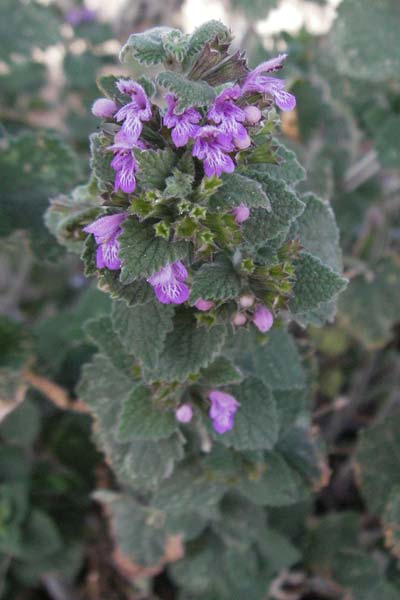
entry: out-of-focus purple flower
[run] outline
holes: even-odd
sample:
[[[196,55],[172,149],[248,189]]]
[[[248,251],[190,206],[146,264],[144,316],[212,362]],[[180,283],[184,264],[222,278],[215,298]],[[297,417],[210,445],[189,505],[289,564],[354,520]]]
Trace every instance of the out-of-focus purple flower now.
[[[254,297],[251,293],[246,293],[248,294],[243,294],[239,299],[239,303],[241,307],[246,308],[250,308],[254,303],[255,298]]]
[[[96,220],[84,228],[83,231],[93,234],[97,245],[96,258],[96,264],[97,268],[101,269],[105,267],[111,270],[116,270],[120,268],[121,262],[118,257],[119,247],[118,237],[122,231],[121,226],[126,217],[125,212],[102,217]]]
[[[114,191],[118,191],[119,188],[125,193],[132,193],[136,186],[136,182],[135,175],[138,169],[138,167],[133,152],[133,148],[135,145],[134,140],[131,138],[121,129],[114,137],[114,144],[108,147],[108,149],[114,151],[114,157],[111,163],[112,168],[116,171],[114,186]]]
[[[279,108],[284,111],[289,111],[294,109],[296,105],[296,100],[294,96],[284,90],[285,83],[283,80],[264,75],[264,73],[269,73],[278,70],[282,67],[287,55],[283,54],[269,61],[262,63],[247,75],[242,87],[242,93],[253,92],[271,95]]]
[[[176,147],[180,147],[184,146],[188,143],[189,139],[194,137],[200,127],[196,124],[202,119],[200,113],[192,107],[185,109],[181,114],[177,114],[175,110],[178,98],[172,94],[168,94],[164,97],[167,103],[167,109],[163,117],[163,124],[167,127],[172,130],[171,133],[172,140]]]
[[[91,22],[96,19],[96,15],[95,11],[88,9],[84,7],[79,7],[69,10],[66,14],[65,19],[70,25],[74,27],[86,22]]]
[[[262,117],[262,113],[260,109],[256,106],[249,105],[244,108],[244,111],[247,124],[248,122],[251,126],[256,124],[260,121]]]
[[[250,144],[250,139],[246,129],[242,124],[245,120],[245,114],[243,110],[234,103],[242,94],[239,84],[225,89],[219,94],[209,109],[207,115],[208,119],[212,121],[219,126],[219,130],[231,136],[237,146],[242,149],[247,148]]]
[[[274,320],[271,312],[268,308],[263,305],[258,305],[255,311],[253,318],[253,322],[256,327],[263,333],[265,333],[271,329]]]
[[[99,98],[92,104],[92,112],[96,117],[103,118],[111,118],[118,109],[117,105],[113,100],[106,98]]]
[[[232,208],[232,213],[234,216],[236,222],[240,224],[248,219],[250,215],[250,209],[243,203],[241,203],[241,204],[233,209]]]
[[[184,282],[188,275],[186,268],[181,261],[177,261],[177,262],[169,264],[164,267],[157,272],[153,273],[147,280],[152,286],[156,296],[159,301],[164,304],[181,304],[187,300],[189,296],[189,290]]]
[[[193,414],[193,410],[190,404],[186,403],[185,403],[181,405],[176,409],[175,414],[177,420],[182,423],[188,423],[192,420]]]
[[[207,177],[215,175],[219,177],[224,172],[231,173],[235,170],[235,165],[232,159],[227,153],[234,151],[235,147],[230,136],[220,131],[217,127],[208,125],[199,129],[196,135],[192,153],[196,157],[203,161],[204,170]]]
[[[122,129],[133,141],[137,141],[142,131],[143,126],[143,122],[150,120],[152,115],[152,111],[150,102],[142,86],[133,80],[128,80],[120,79],[116,84],[120,92],[130,96],[132,101],[121,107],[115,115],[117,122],[123,122]]]
[[[200,298],[195,302],[194,306],[199,310],[203,312],[207,311],[211,309],[216,305],[213,301],[205,300]]]
[[[213,390],[208,394],[211,404],[209,415],[212,420],[214,430],[218,433],[222,434],[233,428],[234,420],[234,416],[237,410],[240,405],[232,395],[218,390]]]

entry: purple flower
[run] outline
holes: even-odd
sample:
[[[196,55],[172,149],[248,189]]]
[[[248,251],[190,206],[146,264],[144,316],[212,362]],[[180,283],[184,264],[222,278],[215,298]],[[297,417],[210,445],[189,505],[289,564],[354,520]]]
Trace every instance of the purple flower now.
[[[258,305],[255,311],[253,318],[253,322],[256,327],[263,333],[265,333],[271,329],[274,320],[271,312],[268,308],[263,305]]]
[[[239,224],[245,221],[249,218],[250,214],[250,209],[243,203],[241,203],[241,204],[233,209],[232,210],[232,214],[234,215],[235,221]]]
[[[111,118],[118,109],[117,104],[113,100],[106,98],[99,98],[93,103],[92,108],[92,112],[96,117],[103,118]]]
[[[181,147],[187,144],[190,138],[193,138],[200,127],[196,124],[201,120],[201,116],[199,112],[193,108],[187,108],[180,114],[175,113],[175,108],[178,101],[177,97],[172,94],[167,94],[165,98],[168,107],[163,117],[163,124],[170,129],[172,129],[171,134],[172,139],[176,147]]]
[[[213,427],[216,432],[222,434],[231,429],[232,429],[234,422],[234,416],[237,410],[240,405],[232,395],[218,390],[212,390],[208,396],[211,402],[211,405],[209,415],[213,423]]]
[[[194,306],[199,310],[203,312],[207,311],[213,308],[215,305],[213,301],[205,300],[200,298],[195,302]]]
[[[203,161],[204,169],[207,178],[215,175],[219,177],[223,172],[231,173],[235,170],[235,165],[228,153],[234,151],[234,145],[230,136],[222,132],[216,126],[206,126],[199,129],[196,135],[194,144],[192,154]]]
[[[95,11],[82,7],[80,8],[74,8],[68,11],[65,16],[66,20],[70,25],[74,27],[80,25],[81,23],[94,21],[96,17]]]
[[[123,121],[122,130],[135,142],[138,140],[143,128],[143,122],[150,120],[152,115],[152,111],[150,102],[142,86],[132,80],[128,80],[120,79],[117,83],[119,91],[131,97],[131,102],[121,107],[115,115],[115,119],[119,122]]]
[[[184,281],[188,275],[186,268],[181,261],[179,261],[167,265],[158,271],[152,274],[147,280],[152,286],[156,296],[159,301],[164,304],[181,304],[187,300],[189,296],[189,290]]]
[[[250,139],[246,129],[242,124],[246,119],[244,111],[235,104],[234,100],[238,99],[242,94],[239,84],[234,86],[224,89],[218,96],[208,111],[207,115],[208,119],[219,125],[219,130],[227,134],[233,138],[236,145],[242,149],[247,148],[250,144]]]
[[[119,213],[113,215],[101,217],[82,229],[87,233],[93,234],[97,245],[96,258],[96,264],[97,268],[101,269],[105,267],[111,270],[118,270],[122,264],[118,257],[119,247],[118,237],[122,231],[121,226],[126,217],[126,213]]]
[[[284,90],[285,83],[283,80],[263,75],[263,73],[272,72],[282,68],[284,60],[288,56],[284,54],[261,64],[248,74],[242,87],[242,93],[253,92],[271,95],[279,108],[284,111],[288,111],[293,110],[296,105],[296,100],[294,96]]]
[[[176,409],[175,414],[177,420],[182,423],[187,423],[191,421],[193,416],[193,410],[190,404],[184,403]]]
[[[134,142],[122,129],[114,136],[114,144],[108,147],[108,149],[114,151],[114,157],[111,163],[112,168],[116,171],[114,186],[115,193],[119,188],[125,193],[132,193],[136,186],[136,182],[135,175],[138,169],[138,167],[133,152]]]

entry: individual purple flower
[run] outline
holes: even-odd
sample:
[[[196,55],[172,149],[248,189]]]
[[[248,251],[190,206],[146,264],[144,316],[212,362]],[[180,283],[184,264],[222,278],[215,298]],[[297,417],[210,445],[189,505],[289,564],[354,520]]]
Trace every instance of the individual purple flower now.
[[[235,165],[228,153],[234,151],[235,147],[230,136],[220,131],[217,127],[208,125],[200,128],[196,135],[194,144],[192,154],[203,161],[204,170],[207,177],[215,175],[219,177],[224,172],[231,173],[235,170]]]
[[[147,280],[152,286],[156,296],[159,301],[164,304],[181,304],[187,300],[189,296],[189,290],[184,281],[188,275],[186,268],[181,261],[179,261],[167,265],[158,271],[152,274]]]
[[[186,403],[185,403],[181,405],[176,409],[175,414],[177,420],[182,423],[188,423],[192,420],[193,414],[193,410],[190,404]]]
[[[178,100],[178,98],[172,94],[166,94],[165,99],[168,107],[163,117],[163,124],[171,130],[171,134],[172,140],[176,147],[181,147],[186,145],[190,139],[194,137],[200,127],[196,124],[202,119],[200,113],[192,107],[185,109],[181,114],[177,114],[175,110]]]
[[[239,224],[245,221],[249,218],[250,214],[250,209],[243,203],[240,204],[240,205],[231,210],[236,222]]]
[[[91,22],[95,20],[96,16],[95,11],[88,9],[84,7],[76,7],[78,8],[73,8],[66,13],[65,19],[70,25],[74,27],[86,22]]]
[[[247,321],[247,318],[245,314],[241,312],[237,312],[234,316],[232,320],[232,324],[238,327],[245,325]]]
[[[262,74],[275,71],[282,68],[284,60],[288,56],[284,54],[261,64],[248,74],[242,86],[242,93],[253,92],[271,95],[279,108],[284,111],[289,111],[294,109],[296,105],[296,100],[294,96],[284,90],[285,83],[284,80]]]
[[[130,96],[132,101],[121,107],[115,115],[115,119],[119,122],[123,121],[122,130],[135,142],[138,140],[143,128],[143,122],[150,120],[152,115],[152,111],[150,102],[142,86],[133,80],[120,79],[116,84],[120,92]]]
[[[93,104],[91,109],[93,114],[97,117],[106,119],[107,118],[111,118],[115,113],[118,109],[117,105],[113,100],[106,98],[98,98]]]
[[[236,145],[242,149],[247,148],[250,144],[250,139],[246,129],[242,124],[245,120],[245,112],[233,102],[243,95],[239,84],[225,89],[219,94],[209,109],[207,115],[208,119],[212,121],[219,126],[219,130],[227,134],[232,137]]]
[[[93,234],[97,245],[96,256],[96,264],[97,268],[101,269],[105,267],[111,270],[118,270],[122,264],[118,257],[119,247],[118,237],[122,231],[121,225],[127,216],[124,212],[112,215],[101,217],[90,224],[83,229],[84,232]]]
[[[194,306],[199,310],[203,312],[205,312],[211,309],[216,305],[213,301],[205,300],[201,298],[195,302]]]
[[[268,308],[263,305],[258,305],[255,311],[253,318],[253,322],[256,327],[263,333],[265,333],[271,329],[274,320],[271,312]]]
[[[214,430],[218,433],[222,434],[233,428],[234,420],[234,416],[237,410],[240,405],[232,395],[218,390],[212,390],[208,396],[211,402],[211,405],[209,415],[212,420]]]
[[[122,129],[114,136],[114,144],[108,147],[108,149],[114,151],[114,157],[111,163],[112,168],[116,171],[114,186],[115,193],[119,188],[125,193],[132,193],[136,186],[136,182],[135,175],[138,169],[138,166],[133,153],[134,141]]]

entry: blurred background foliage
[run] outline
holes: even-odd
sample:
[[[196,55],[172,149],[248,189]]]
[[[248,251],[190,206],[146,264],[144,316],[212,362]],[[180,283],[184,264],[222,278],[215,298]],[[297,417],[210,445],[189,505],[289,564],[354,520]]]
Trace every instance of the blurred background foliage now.
[[[297,97],[297,111],[283,116],[282,133],[286,145],[294,149],[309,175],[302,188],[316,193],[333,207],[340,227],[346,276],[352,281],[340,300],[336,322],[325,328],[294,329],[303,359],[316,375],[313,432],[323,437],[325,476],[311,500],[286,508],[268,509],[268,518],[275,530],[281,574],[266,585],[265,598],[280,600],[397,600],[400,596],[400,359],[399,355],[400,273],[400,6],[397,0],[226,0],[210,2],[195,0],[123,0],[106,6],[94,0],[85,5],[70,1],[0,0],[0,420],[0,597],[6,600],[48,599],[65,600],[213,599],[208,595],[192,594],[194,574],[211,568],[215,559],[194,548],[196,560],[179,562],[171,572],[182,588],[177,592],[163,566],[180,555],[175,548],[167,548],[165,560],[146,570],[125,562],[114,550],[106,519],[89,494],[97,487],[113,487],[113,478],[91,441],[92,423],[74,392],[81,368],[95,350],[82,331],[82,321],[108,312],[109,298],[84,278],[79,260],[63,251],[45,227],[42,217],[50,197],[69,190],[88,175],[88,134],[97,127],[89,107],[98,94],[95,82],[99,74],[125,72],[115,58],[127,34],[161,24],[190,29],[209,18],[220,17],[238,33],[237,45],[247,49],[251,66],[282,50],[289,53],[285,75]]]

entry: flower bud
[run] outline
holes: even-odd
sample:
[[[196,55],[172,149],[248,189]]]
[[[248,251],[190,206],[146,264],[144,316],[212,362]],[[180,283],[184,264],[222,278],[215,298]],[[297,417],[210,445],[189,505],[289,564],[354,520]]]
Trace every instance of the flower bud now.
[[[92,108],[92,112],[96,117],[103,118],[109,118],[114,115],[118,108],[117,104],[113,100],[105,98],[99,98],[93,103]]]
[[[239,313],[236,313],[232,320],[232,322],[236,327],[242,326],[246,323],[247,319],[245,314],[243,313],[237,312]]]
[[[254,296],[250,294],[243,294],[239,299],[239,303],[241,307],[246,308],[250,308],[254,303]]]
[[[250,209],[243,203],[236,207],[232,210],[232,215],[233,213],[236,222],[240,224],[248,219],[250,215]]]
[[[261,120],[262,116],[262,114],[259,108],[255,106],[251,106],[249,105],[244,108],[245,117],[247,122],[252,125],[253,125],[257,123]]]
[[[270,330],[273,324],[273,316],[270,310],[263,305],[258,305],[254,314],[253,318],[253,322],[256,327],[263,333],[265,333]]]
[[[176,409],[175,414],[177,420],[182,423],[188,423],[192,420],[193,414],[193,410],[190,404],[185,403]]]
[[[210,301],[199,298],[194,305],[197,309],[204,312],[209,310],[213,308],[215,305],[213,301]]]
[[[248,148],[251,144],[251,139],[250,137],[247,133],[246,136],[241,138],[234,137],[234,141],[235,145],[239,150],[244,150]]]

